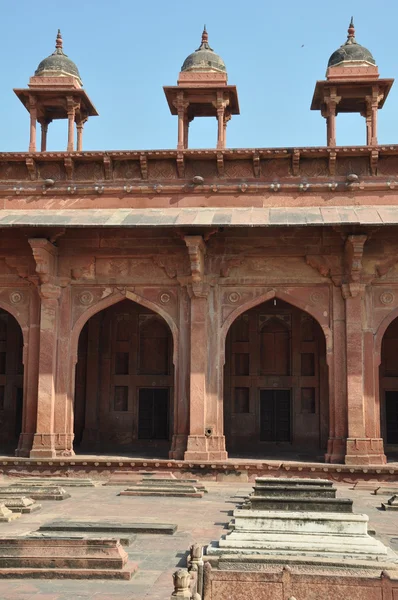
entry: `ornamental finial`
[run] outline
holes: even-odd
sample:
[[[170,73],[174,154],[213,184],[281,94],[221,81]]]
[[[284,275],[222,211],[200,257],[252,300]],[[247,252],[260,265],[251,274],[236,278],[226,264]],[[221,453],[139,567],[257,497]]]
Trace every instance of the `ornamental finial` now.
[[[351,17],[351,19],[348,30],[348,36],[347,41],[349,42],[355,40],[355,30],[354,26],[353,17]]]
[[[58,31],[56,39],[56,50],[62,50],[63,46],[63,42],[61,32],[59,28]]]

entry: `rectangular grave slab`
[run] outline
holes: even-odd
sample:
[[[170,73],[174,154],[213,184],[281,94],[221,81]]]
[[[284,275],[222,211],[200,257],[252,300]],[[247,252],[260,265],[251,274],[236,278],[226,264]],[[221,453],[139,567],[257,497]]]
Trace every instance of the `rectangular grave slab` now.
[[[23,487],[32,485],[36,486],[36,485],[45,487],[54,486],[52,485],[63,487],[95,487],[101,484],[99,482],[95,482],[90,479],[86,479],[63,477],[25,477],[18,481],[14,481],[10,484],[13,486],[23,486]]]
[[[287,511],[335,512],[344,513],[351,513],[353,502],[351,499],[334,498],[292,498],[288,496],[281,497],[273,496],[269,497],[265,495],[263,496],[258,496],[252,495],[242,507],[243,508],[258,510]]]
[[[100,539],[80,539],[56,537],[42,539],[29,537],[10,537],[0,539],[0,578],[3,570],[11,570],[15,571],[20,569],[39,570],[44,574],[58,569],[68,572],[76,570],[87,570],[92,573],[97,570],[114,572],[123,571],[128,559],[127,554],[117,539],[106,538]]]
[[[273,496],[282,497],[280,496],[299,498],[336,498],[336,489],[332,487],[320,487],[311,485],[301,486],[291,486],[283,487],[285,486],[258,485],[256,482],[252,496],[265,496],[269,497]]]
[[[145,487],[141,486],[143,487],[137,488],[130,487],[122,491],[117,495],[122,496],[142,496],[175,497],[180,497],[203,498],[203,492],[199,491],[195,488],[181,488],[161,487],[163,488],[152,486]]]
[[[124,482],[129,486],[138,488],[143,486],[166,487],[170,487],[174,488],[184,486],[190,486],[194,487],[198,490],[202,491],[207,492],[204,485],[198,482],[194,479],[172,479],[152,478],[134,482],[128,481]]]
[[[17,495],[26,496],[36,500],[52,500],[59,501],[67,499],[71,497],[63,488],[56,486],[45,487],[41,486],[9,486],[7,487],[0,487],[0,495],[12,497]]]
[[[60,520],[44,524],[39,528],[39,532],[47,531],[52,532],[64,531],[65,532],[77,532],[82,533],[86,532],[101,533],[105,533],[109,535],[127,535],[141,533],[161,535],[173,535],[177,530],[177,525],[173,524],[155,523],[137,523],[131,522],[127,523],[115,522],[73,521],[66,521]]]
[[[257,486],[266,486],[271,485],[271,486],[294,487],[300,487],[309,485],[321,488],[333,488],[333,482],[325,479],[296,478],[267,477],[257,477],[255,481]]]
[[[20,513],[29,513],[37,511],[41,508],[41,504],[37,503],[33,499],[23,496],[4,496],[4,497],[0,495],[0,502],[4,503],[7,508],[13,512]]]
[[[120,535],[113,531],[107,533],[102,535],[99,533],[89,531],[85,531],[81,533],[70,531],[56,531],[56,533],[49,531],[36,531],[24,537],[46,539],[52,538],[56,535],[57,538],[75,539],[106,539],[110,537],[114,538],[120,541],[121,545],[126,547],[131,546],[136,539],[136,534]]]

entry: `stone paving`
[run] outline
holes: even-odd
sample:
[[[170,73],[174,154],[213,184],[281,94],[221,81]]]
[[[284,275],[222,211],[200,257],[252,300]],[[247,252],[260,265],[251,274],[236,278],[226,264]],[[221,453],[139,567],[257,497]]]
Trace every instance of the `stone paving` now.
[[[172,574],[176,567],[185,566],[185,559],[189,546],[194,542],[206,544],[219,539],[238,500],[234,495],[247,495],[252,489],[252,484],[241,484],[205,482],[209,493],[199,498],[119,497],[117,487],[75,488],[70,490],[72,498],[63,502],[47,501],[42,503],[42,510],[35,513],[23,515],[20,519],[11,523],[0,523],[0,536],[24,534],[36,529],[45,522],[63,519],[121,521],[153,521],[178,524],[178,529],[175,535],[158,536],[138,533],[135,542],[127,549],[130,560],[138,563],[139,569],[130,582],[119,581],[27,580],[0,580],[0,600],[139,600],[143,599],[158,600],[169,600],[172,590]],[[339,497],[351,497],[354,501],[354,512],[366,512],[370,518],[370,528],[376,530],[378,539],[398,551],[398,513],[386,512],[379,509],[381,502],[386,501],[388,497],[372,495],[368,490],[351,490],[350,485],[336,484]]]

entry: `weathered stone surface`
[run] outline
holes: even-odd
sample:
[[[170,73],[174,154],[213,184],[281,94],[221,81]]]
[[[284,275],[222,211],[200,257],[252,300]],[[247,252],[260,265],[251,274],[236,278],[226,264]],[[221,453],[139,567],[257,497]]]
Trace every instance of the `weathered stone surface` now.
[[[0,487],[0,495],[4,497],[8,496],[13,498],[17,495],[21,495],[40,500],[64,500],[72,497],[63,488],[56,486],[51,486],[47,487],[41,486],[24,486],[16,486]]]
[[[258,510],[285,511],[299,511],[322,512],[328,512],[351,513],[352,509],[353,501],[349,499],[333,498],[298,498],[284,497],[252,495],[242,508]]]
[[[336,490],[331,487],[318,487],[310,485],[304,486],[295,486],[283,487],[282,485],[276,486],[261,486],[256,484],[252,496],[262,496],[273,497],[271,496],[281,497],[308,498],[335,498],[336,494]]]
[[[13,512],[26,513],[30,513],[38,510],[41,508],[41,504],[37,503],[32,499],[24,496],[11,496],[13,497],[3,496],[0,493],[0,502],[4,503],[7,508]]]
[[[0,502],[0,522],[9,522],[21,516],[21,513],[14,513],[2,502]]]
[[[47,487],[51,486],[72,487],[94,487],[100,484],[90,479],[85,479],[65,477],[23,477],[20,481],[16,481],[12,482],[11,486],[20,486],[24,487],[29,486],[40,486]]]
[[[43,531],[54,532],[62,531],[67,532],[79,532],[83,533],[88,532],[114,534],[120,534],[125,535],[139,533],[173,535],[177,530],[177,525],[174,524],[154,523],[147,522],[143,523],[136,523],[132,522],[124,523],[119,522],[73,521],[64,521],[60,520],[51,522],[41,526],[38,531],[43,533]]]
[[[117,494],[120,496],[149,496],[172,497],[182,497],[203,498],[203,491],[198,491],[195,487],[189,488],[184,487],[178,488],[172,488],[171,486],[161,487],[150,486],[146,487],[143,486],[139,487],[131,487]]]
[[[98,569],[105,578],[108,574],[113,578],[129,579],[132,572],[124,569],[128,556],[118,540],[109,538],[95,539],[62,538],[55,536],[51,538],[42,539],[35,537],[4,538],[0,540],[0,577],[11,577],[10,572],[17,574],[19,570],[27,570],[41,577],[78,576],[80,572],[85,571],[88,578],[98,576]]]

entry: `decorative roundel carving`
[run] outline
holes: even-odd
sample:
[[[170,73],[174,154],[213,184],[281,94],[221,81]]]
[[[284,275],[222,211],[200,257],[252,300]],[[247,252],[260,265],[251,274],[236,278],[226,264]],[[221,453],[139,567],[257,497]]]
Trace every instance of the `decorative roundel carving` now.
[[[316,304],[320,303],[324,300],[324,296],[321,292],[315,291],[317,292],[312,292],[310,295],[310,299],[312,303]]]
[[[237,292],[231,292],[228,297],[229,302],[233,304],[237,303],[240,299],[241,297],[239,293]]]
[[[387,292],[383,292],[380,296],[380,299],[381,303],[385,305],[389,305],[393,303],[395,298],[393,293],[391,292],[385,291]]]
[[[161,303],[163,304],[167,304],[170,302],[171,298],[170,294],[166,293],[161,293],[159,298]]]
[[[17,291],[14,291],[10,293],[9,298],[11,302],[11,303],[16,304],[20,303],[24,298],[23,294],[21,292]]]
[[[94,297],[92,293],[89,291],[84,291],[80,293],[78,297],[81,304],[86,306],[92,304],[93,300],[94,302]]]

